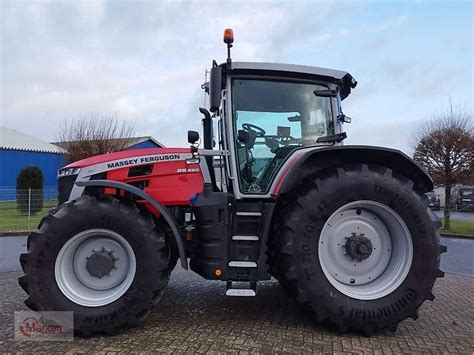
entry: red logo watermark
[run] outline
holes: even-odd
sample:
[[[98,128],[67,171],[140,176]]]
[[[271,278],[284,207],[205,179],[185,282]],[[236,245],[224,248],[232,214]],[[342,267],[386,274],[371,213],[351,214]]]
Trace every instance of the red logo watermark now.
[[[73,316],[72,312],[36,312],[26,311],[24,312],[15,312],[15,340],[20,341],[28,340],[27,341],[37,340],[48,341],[56,341],[61,340],[65,341],[73,339]]]
[[[40,323],[37,319],[32,317],[27,317],[29,318],[24,319],[20,326],[20,330],[22,334],[28,337],[37,334],[58,334],[62,333],[63,329],[62,325],[56,324],[51,324],[45,325]]]

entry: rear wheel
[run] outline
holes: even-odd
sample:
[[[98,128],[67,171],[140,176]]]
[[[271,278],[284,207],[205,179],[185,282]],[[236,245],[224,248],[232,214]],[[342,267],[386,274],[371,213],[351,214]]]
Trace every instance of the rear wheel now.
[[[327,171],[311,184],[301,189],[295,199],[286,206],[283,212],[283,221],[276,232],[274,267],[282,285],[304,309],[310,310],[319,322],[331,323],[342,330],[360,330],[367,334],[385,327],[395,330],[398,323],[408,317],[417,318],[417,310],[426,299],[435,299],[431,292],[435,279],[444,275],[439,269],[439,255],[443,248],[439,246],[436,228],[428,213],[426,202],[422,196],[413,191],[413,183],[405,178],[392,176],[391,170],[375,166],[370,169],[365,165],[356,165]]]
[[[53,213],[46,216],[40,224],[39,230],[28,237],[28,252],[21,255],[21,262],[25,275],[19,279],[20,284],[29,295],[25,303],[33,310],[44,311],[74,311],[74,329],[77,334],[87,336],[100,333],[113,334],[128,328],[140,322],[160,300],[168,281],[170,252],[164,236],[156,227],[151,217],[131,205],[126,205],[113,198],[84,196],[74,201],[63,204]]]

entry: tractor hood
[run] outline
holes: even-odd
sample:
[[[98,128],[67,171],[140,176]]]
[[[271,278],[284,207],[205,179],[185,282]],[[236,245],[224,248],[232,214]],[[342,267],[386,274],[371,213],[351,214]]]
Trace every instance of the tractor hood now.
[[[158,154],[163,155],[163,154],[190,153],[190,148],[149,148],[147,149],[138,149],[104,154],[95,156],[77,161],[70,164],[62,168],[61,170],[65,169],[74,168],[82,168],[104,163],[115,161],[128,158],[147,156]]]

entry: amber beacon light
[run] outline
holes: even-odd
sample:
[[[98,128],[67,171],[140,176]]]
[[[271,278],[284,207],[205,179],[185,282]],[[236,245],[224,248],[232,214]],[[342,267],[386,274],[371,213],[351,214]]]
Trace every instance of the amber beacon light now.
[[[228,44],[228,45],[233,43],[234,41],[234,37],[233,30],[229,28],[224,30],[224,43]]]

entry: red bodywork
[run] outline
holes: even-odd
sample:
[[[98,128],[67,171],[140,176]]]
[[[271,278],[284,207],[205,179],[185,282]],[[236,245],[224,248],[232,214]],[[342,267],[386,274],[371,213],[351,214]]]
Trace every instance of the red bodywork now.
[[[107,170],[105,179],[128,183],[143,181],[147,181],[147,186],[143,190],[164,205],[169,206],[190,205],[190,197],[202,191],[204,181],[199,162],[189,164],[184,158],[180,160],[163,161],[152,163],[146,163],[112,169]],[[85,169],[121,159],[168,154],[173,154],[190,155],[190,149],[182,148],[154,148],[150,149],[141,149],[105,154],[96,156],[75,162],[65,168],[79,167]],[[129,169],[148,164],[153,164],[153,168],[150,174],[132,177],[128,177]],[[114,193],[115,189],[106,189],[105,193]]]

